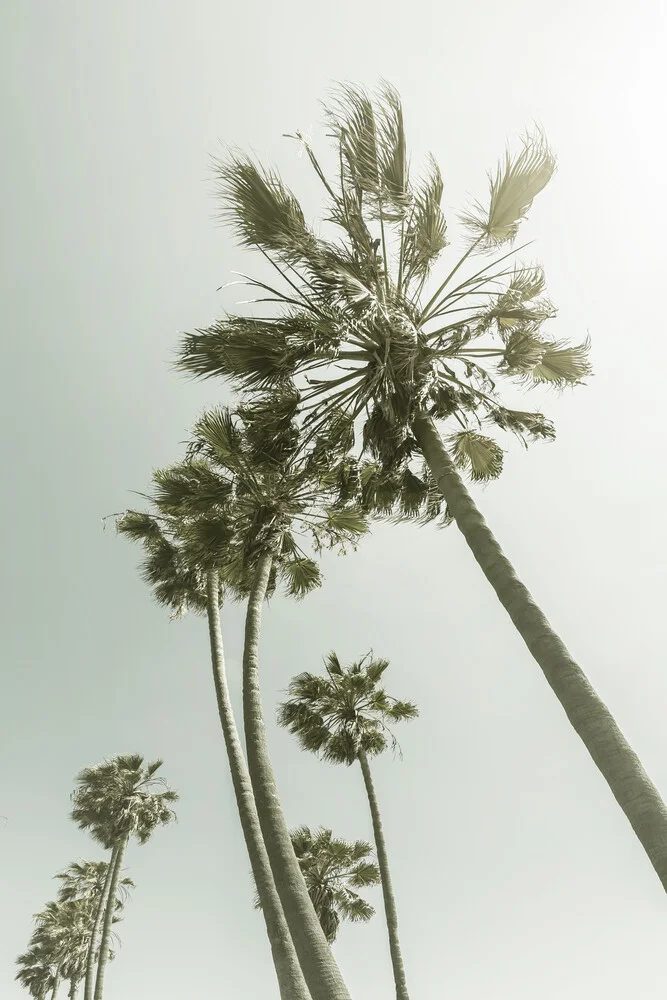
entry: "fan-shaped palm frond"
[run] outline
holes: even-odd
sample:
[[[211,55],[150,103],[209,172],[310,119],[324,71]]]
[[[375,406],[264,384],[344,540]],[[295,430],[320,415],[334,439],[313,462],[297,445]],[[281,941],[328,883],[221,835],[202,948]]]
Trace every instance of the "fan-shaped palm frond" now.
[[[327,940],[330,944],[335,941],[342,918],[352,921],[367,921],[375,914],[375,909],[353,890],[377,885],[380,881],[380,870],[372,859],[373,852],[370,844],[360,840],[351,843],[332,836],[332,830],[322,827],[313,833],[308,826],[301,826],[291,832],[292,845],[300,866],[310,897]],[[260,908],[259,897],[255,894],[255,908]]]

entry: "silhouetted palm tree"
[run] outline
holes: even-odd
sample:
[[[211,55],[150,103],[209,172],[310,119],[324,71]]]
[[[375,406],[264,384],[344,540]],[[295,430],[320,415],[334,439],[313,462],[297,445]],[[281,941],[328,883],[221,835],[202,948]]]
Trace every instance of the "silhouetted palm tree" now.
[[[326,677],[304,672],[292,679],[287,692],[292,696],[278,708],[278,723],[296,735],[301,746],[329,761],[349,765],[359,761],[369,802],[380,871],[397,1000],[409,1000],[405,973],[399,940],[397,914],[382,823],[368,758],[381,752],[387,747],[388,733],[394,747],[397,741],[389,733],[387,723],[416,718],[418,711],[414,704],[392,698],[379,685],[389,661],[368,656],[356,662],[347,670],[342,667],[336,654],[332,652],[325,659]]]
[[[196,377],[225,376],[249,392],[298,383],[317,427],[343,407],[350,421],[363,420],[363,443],[381,465],[366,469],[364,486],[370,501],[391,512],[438,514],[437,490],[446,502],[446,518],[455,520],[472,552],[627,817],[667,890],[667,808],[607,709],[514,570],[465,487],[457,467],[479,482],[501,474],[503,449],[483,431],[484,425],[533,440],[554,438],[554,427],[541,413],[509,409],[501,403],[495,380],[503,376],[530,386],[575,387],[590,373],[589,342],[573,347],[542,328],[556,313],[544,295],[544,274],[540,266],[510,266],[511,249],[461,279],[460,269],[478,253],[503,251],[515,241],[521,221],[554,172],[556,161],[541,132],[525,137],[521,153],[507,156],[490,181],[489,205],[477,204],[460,218],[469,244],[425,303],[421,294],[437,259],[448,244],[445,220],[441,210],[442,178],[434,160],[425,179],[415,185],[410,177],[401,101],[395,89],[384,83],[375,102],[361,88],[345,85],[324,107],[335,142],[340,174],[336,181],[328,180],[308,140],[296,133],[329,197],[328,219],[343,235],[337,243],[316,235],[307,225],[298,200],[277,176],[236,152],[218,168],[225,211],[243,245],[259,249],[281,275],[282,288],[248,278],[261,292],[261,300],[281,304],[282,314],[269,317],[230,316],[183,339],[179,366]],[[423,471],[412,464],[417,455],[425,459]],[[450,423],[443,437],[435,425]]]

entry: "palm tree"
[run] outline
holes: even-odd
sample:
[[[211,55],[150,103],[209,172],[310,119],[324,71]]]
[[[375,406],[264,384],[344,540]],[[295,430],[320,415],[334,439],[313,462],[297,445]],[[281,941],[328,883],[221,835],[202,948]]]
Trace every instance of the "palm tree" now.
[[[51,990],[51,996],[55,997],[59,982],[59,978],[55,969],[52,949],[46,944],[36,944],[33,943],[28,950],[17,957],[16,962],[20,967],[15,977],[28,991],[35,1000],[46,1000],[47,993]]]
[[[130,836],[134,836],[141,846],[146,843],[158,825],[166,825],[176,817],[169,804],[178,800],[178,794],[166,787],[164,779],[154,777],[164,762],[157,760],[144,767],[144,758],[138,754],[118,756],[93,767],[85,768],[77,777],[78,787],[72,795],[73,802],[72,817],[80,828],[88,830],[96,841],[112,852],[109,867],[110,873],[107,900],[105,905],[94,994],[94,1000],[102,1000],[104,979],[117,900],[117,891],[124,855]],[[91,981],[87,976],[85,1000],[90,1000]]]
[[[263,911],[282,1000],[311,1000],[276,889],[261,830],[251,783],[232,708],[225,666],[220,610],[225,591],[237,598],[245,592],[242,586],[222,582],[225,575],[225,565],[220,569],[216,551],[210,552],[202,565],[182,538],[184,514],[169,514],[174,508],[164,501],[165,488],[178,486],[189,479],[191,484],[197,473],[205,475],[209,490],[209,500],[199,512],[210,526],[216,507],[211,501],[210,488],[214,481],[215,471],[208,463],[201,461],[157,471],[154,475],[154,483],[162,492],[163,502],[156,500],[156,514],[129,511],[116,522],[118,531],[133,540],[142,542],[146,555],[142,568],[142,576],[151,585],[155,599],[172,610],[171,619],[181,618],[188,610],[207,615],[215,692],[236,802],[244,838]],[[225,480],[220,478],[221,496],[227,497]],[[190,511],[191,517],[197,520],[197,512]]]
[[[38,966],[51,968],[53,974],[52,995],[56,994],[62,979],[70,981],[70,992],[73,996],[85,969],[85,958],[90,942],[94,908],[91,899],[60,899],[46,904],[43,910],[35,915],[37,926],[30,940],[31,951],[25,954],[36,956]],[[19,962],[26,957],[20,955]],[[40,982],[45,983],[45,978]]]
[[[278,723],[296,735],[302,748],[321,755],[324,760],[349,765],[359,761],[369,802],[379,865],[397,1000],[409,1000],[399,939],[397,914],[382,823],[368,758],[382,752],[387,746],[387,723],[416,718],[418,711],[414,704],[389,697],[379,683],[388,665],[388,660],[371,658],[371,654],[352,664],[348,670],[343,669],[336,654],[332,652],[325,659],[326,677],[303,673],[293,678],[288,689],[290,699],[278,707]],[[397,747],[396,739],[391,736],[392,747]]]
[[[502,470],[503,449],[482,430],[485,425],[533,440],[555,438],[553,424],[542,414],[503,407],[495,382],[501,375],[530,386],[544,385],[559,389],[580,384],[590,372],[588,341],[574,347],[542,329],[557,311],[544,293],[544,273],[538,265],[514,266],[509,262],[520,223],[555,171],[556,161],[541,132],[525,136],[520,154],[506,157],[490,180],[490,198],[459,217],[468,246],[424,303],[422,293],[434,265],[448,243],[446,222],[441,210],[442,178],[435,160],[417,185],[410,178],[401,100],[395,90],[384,82],[375,101],[361,88],[345,85],[323,107],[335,141],[339,179],[328,179],[309,141],[296,133],[330,200],[327,221],[343,233],[338,243],[317,235],[308,227],[297,199],[278,177],[237,152],[217,167],[225,211],[242,245],[259,249],[285,282],[281,289],[251,278],[246,280],[283,311],[272,317],[232,316],[184,337],[177,366],[194,377],[228,376],[236,387],[252,392],[299,381],[315,428],[326,422],[334,407],[363,422],[363,446],[380,464],[366,466],[364,484],[368,498],[388,512],[438,514],[437,492],[446,501],[445,519],[454,521],[625,814],[667,890],[667,808],[607,709],[516,573],[472,499],[457,470],[465,470],[475,482],[495,478]],[[461,269],[478,254],[493,252],[494,258],[463,279]],[[450,422],[444,438],[436,425]],[[421,454],[423,469],[413,465]],[[311,378],[319,368],[325,377]]]
[[[372,852],[371,845],[361,840],[351,843],[333,837],[330,829],[321,828],[314,833],[305,825],[291,832],[292,845],[300,866],[310,897],[327,940],[330,945],[336,940],[341,919],[347,919],[353,922],[370,920],[376,910],[353,889],[377,885],[380,881],[380,872],[376,864],[368,859]],[[256,893],[255,908],[262,909],[261,898]]]
[[[355,462],[346,458],[346,428],[337,428],[338,437],[304,439],[298,428],[298,395],[286,389],[255,400],[252,406],[238,406],[235,413],[223,408],[206,413],[195,426],[187,472],[167,475],[160,483],[155,499],[160,507],[181,519],[180,531],[189,548],[192,565],[224,567],[223,579],[248,595],[243,660],[243,714],[248,767],[260,825],[276,888],[312,1000],[349,1000],[349,994],[318,921],[294,852],[277,791],[266,739],[259,681],[259,641],[262,604],[281,578],[291,596],[301,597],[320,584],[320,570],[296,539],[307,532],[316,548],[353,545],[367,525],[357,505],[348,501],[355,495]],[[216,480],[211,483],[207,467],[201,461],[215,466]],[[211,594],[218,592],[211,581]]]
[[[94,969],[98,954],[98,942],[107,900],[112,871],[112,865],[105,861],[81,861],[73,863],[54,877],[62,881],[57,898],[62,901],[77,900],[89,902],[93,908],[94,916],[85,958],[85,967],[77,982],[82,978],[86,980],[89,992],[92,996]],[[128,877],[119,878],[117,885],[116,914],[113,922],[117,921],[128,897],[130,888],[136,888],[133,880]],[[72,992],[76,993],[76,986],[72,984]]]

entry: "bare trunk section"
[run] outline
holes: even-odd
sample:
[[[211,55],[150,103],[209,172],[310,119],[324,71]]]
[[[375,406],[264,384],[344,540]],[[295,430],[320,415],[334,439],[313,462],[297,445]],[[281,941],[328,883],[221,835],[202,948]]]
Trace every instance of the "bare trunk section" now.
[[[117,852],[117,848],[113,847],[108,865],[104,886],[98,903],[87,955],[84,991],[84,1000],[93,1000],[95,964],[95,958],[98,948],[98,941],[106,904]]]
[[[350,1000],[350,996],[325,937],[309,896],[294,850],[278,796],[267,744],[260,693],[258,652],[262,609],[272,564],[272,554],[266,553],[260,557],[248,602],[243,662],[243,699],[244,723],[248,763],[258,815],[276,886],[302,969],[313,1000]]]
[[[602,773],[648,856],[663,886],[667,891],[667,809],[658,791],[645,772],[639,759],[625,739],[611,714],[525,587],[520,581],[469,494],[431,419],[423,413],[413,421],[413,432],[451,513],[476,559],[561,704],[574,728]]]
[[[371,813],[374,837],[381,877],[381,882],[389,943],[397,1000],[409,1000],[405,973],[399,941],[397,912],[391,879],[381,817],[366,751],[361,751],[358,758],[362,771]]]
[[[207,575],[207,606],[212,665],[218,708],[240,820],[268,934],[282,1000],[310,1000],[310,994],[307,988],[276,888],[261,830],[251,783],[233,713],[226,676],[218,599],[218,573],[211,570]]]
[[[123,841],[117,845],[116,856],[113,866],[107,901],[105,909],[99,952],[97,972],[94,995],[94,1000],[102,1000],[105,972],[108,961],[113,919],[116,906],[116,892],[123,860],[129,837],[125,837]]]

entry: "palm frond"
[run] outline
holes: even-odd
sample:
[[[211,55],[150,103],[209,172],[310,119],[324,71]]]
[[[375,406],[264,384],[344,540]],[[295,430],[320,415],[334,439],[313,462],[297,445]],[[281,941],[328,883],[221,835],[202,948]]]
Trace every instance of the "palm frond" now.
[[[478,201],[475,206],[475,211],[461,215],[460,220],[475,241],[481,241],[485,248],[497,247],[515,238],[521,221],[526,215],[535,197],[546,185],[553,175],[556,167],[556,158],[547,143],[543,132],[539,128],[534,135],[526,134],[523,138],[523,150],[514,158],[506,151],[504,166],[498,165],[495,178],[490,176],[490,198],[488,208],[484,208]]]
[[[484,482],[497,478],[502,473],[503,453],[499,445],[491,439],[472,431],[463,431],[451,436],[449,440],[455,463],[460,468],[465,470],[474,482]]]
[[[221,217],[231,224],[238,239],[243,245],[251,247],[258,246],[268,251],[272,251],[288,260],[296,261],[309,254],[317,241],[308,228],[299,202],[274,171],[266,170],[258,166],[246,155],[231,152],[226,161],[220,160],[215,161],[215,171],[218,181],[217,192],[222,202]]]

